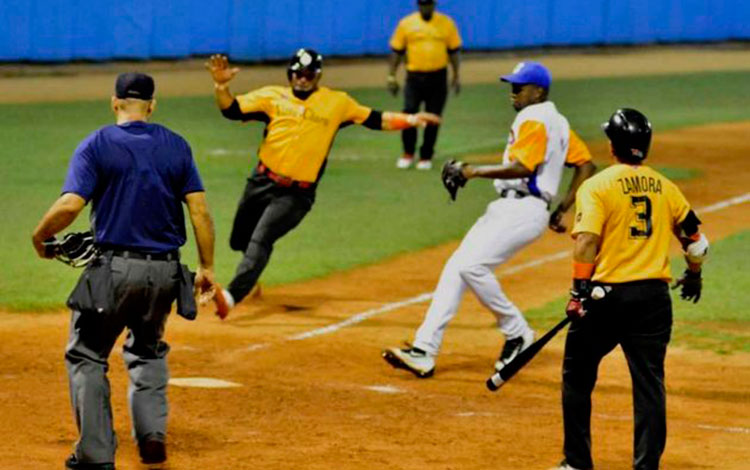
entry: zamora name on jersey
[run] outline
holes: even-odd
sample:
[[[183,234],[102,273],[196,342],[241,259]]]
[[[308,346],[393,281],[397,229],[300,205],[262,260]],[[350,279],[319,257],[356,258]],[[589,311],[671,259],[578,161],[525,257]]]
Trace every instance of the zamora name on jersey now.
[[[616,181],[620,183],[623,194],[638,193],[643,193],[645,192],[662,194],[662,183],[660,179],[652,177],[640,176],[630,176],[632,177],[618,178]]]

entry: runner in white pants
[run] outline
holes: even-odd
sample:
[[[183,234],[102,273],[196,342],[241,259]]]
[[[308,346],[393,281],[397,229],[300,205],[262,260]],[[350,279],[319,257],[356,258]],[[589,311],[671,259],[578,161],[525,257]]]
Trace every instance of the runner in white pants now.
[[[445,329],[457,312],[465,289],[469,287],[483,304],[495,315],[499,329],[505,336],[506,342],[494,368],[498,370],[534,341],[534,334],[519,309],[507,298],[494,274],[495,268],[509,259],[522,248],[541,236],[546,226],[558,232],[566,231],[560,220],[573,202],[578,186],[595,171],[588,148],[570,128],[567,120],[547,98],[551,80],[549,71],[537,62],[521,62],[510,75],[501,76],[501,81],[512,84],[511,101],[518,114],[512,125],[501,165],[474,166],[463,165],[463,174],[469,179],[477,177],[491,178],[500,197],[488,205],[485,213],[474,224],[444,267],[430,306],[411,346],[404,349],[389,348],[382,352],[384,359],[395,367],[405,369],[422,378],[433,376],[435,366],[435,357],[439,352]],[[576,167],[569,191],[552,214],[548,213],[550,202],[556,197],[565,165]]]

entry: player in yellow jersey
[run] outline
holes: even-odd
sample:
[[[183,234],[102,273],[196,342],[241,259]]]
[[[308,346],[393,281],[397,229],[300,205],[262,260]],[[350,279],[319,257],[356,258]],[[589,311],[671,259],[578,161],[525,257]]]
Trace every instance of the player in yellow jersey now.
[[[406,80],[404,92],[404,112],[410,113],[417,112],[423,102],[426,111],[440,115],[447,99],[447,67],[450,62],[452,70],[451,86],[457,95],[460,90],[459,67],[459,52],[462,42],[457,28],[453,20],[447,15],[435,11],[435,0],[417,0],[419,11],[413,13],[400,20],[390,40],[392,52],[389,61],[388,89],[395,96],[399,89],[396,72],[404,56],[406,60]],[[439,126],[431,126],[424,131],[423,141],[420,151],[419,161],[416,165],[417,170],[428,170],[432,168],[432,159]],[[417,129],[411,128],[402,131],[403,156],[397,160],[397,168],[408,169],[414,161],[417,137]]]
[[[583,183],[576,195],[574,270],[573,290],[565,312],[574,319],[567,334],[563,367],[564,460],[557,470],[592,470],[590,425],[591,397],[601,359],[619,344],[624,352],[632,378],[634,410],[634,470],[657,470],[666,440],[666,403],[664,381],[664,360],[671,333],[672,311],[668,287],[670,279],[669,242],[674,233],[678,236],[684,249],[688,267],[676,286],[681,288],[681,298],[697,302],[702,292],[701,266],[708,250],[708,240],[699,230],[700,222],[676,185],[656,171],[642,164],[648,153],[652,134],[651,125],[645,116],[634,109],[618,109],[602,127],[609,139],[616,163]]]
[[[216,103],[226,119],[246,121],[260,121],[266,124],[263,140],[258,151],[258,163],[248,181],[236,213],[230,240],[231,249],[243,252],[243,257],[227,290],[217,288],[214,299],[217,305],[217,314],[223,319],[232,307],[251,291],[269,260],[275,241],[298,225],[314,204],[316,186],[325,169],[328,154],[338,130],[350,124],[359,124],[375,130],[396,130],[437,124],[441,121],[437,115],[426,113],[407,114],[373,110],[358,103],[346,93],[319,86],[322,73],[322,56],[312,49],[299,49],[292,57],[287,68],[288,86],[266,86],[246,94],[235,96],[229,91],[228,84],[240,70],[230,67],[226,56],[214,55],[206,65],[214,81]]]

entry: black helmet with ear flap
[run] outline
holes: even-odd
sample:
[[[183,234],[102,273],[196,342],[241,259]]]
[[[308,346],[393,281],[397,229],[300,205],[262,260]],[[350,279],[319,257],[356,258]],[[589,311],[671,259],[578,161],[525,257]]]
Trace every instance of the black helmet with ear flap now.
[[[634,109],[628,108],[621,108],[614,112],[608,121],[602,124],[602,128],[612,144],[613,150],[617,157],[624,161],[628,161],[639,163],[645,159],[649,150],[652,134],[652,128],[651,124],[644,114]]]
[[[315,50],[307,48],[301,48],[292,56],[289,62],[287,70],[287,76],[290,81],[293,72],[307,71],[311,71],[316,74],[321,73],[323,57]]]

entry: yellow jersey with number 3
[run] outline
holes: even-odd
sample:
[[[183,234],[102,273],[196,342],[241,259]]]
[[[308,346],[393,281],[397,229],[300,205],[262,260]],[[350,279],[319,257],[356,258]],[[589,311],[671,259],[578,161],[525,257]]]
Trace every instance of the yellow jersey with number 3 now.
[[[669,245],[675,226],[684,220],[691,208],[676,184],[650,167],[616,164],[585,181],[576,193],[576,212],[573,236],[584,231],[601,236],[599,251],[596,257],[593,280],[608,283],[618,283],[650,279],[671,280]]]

